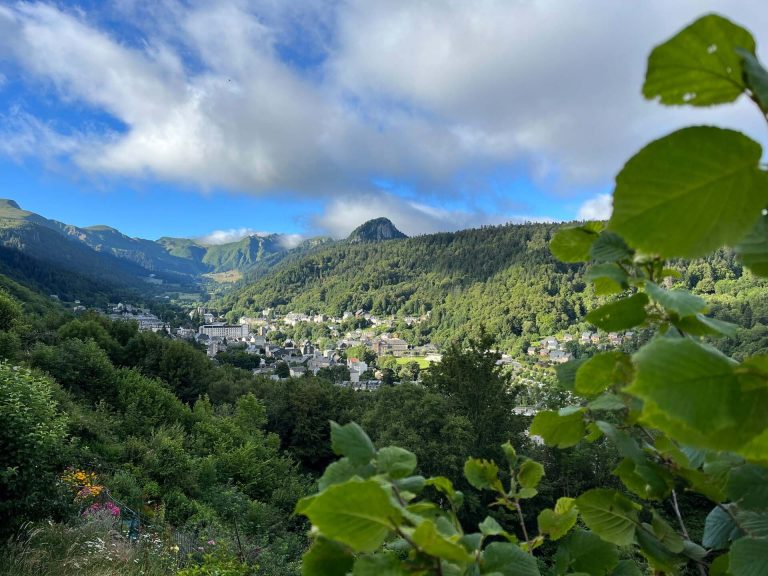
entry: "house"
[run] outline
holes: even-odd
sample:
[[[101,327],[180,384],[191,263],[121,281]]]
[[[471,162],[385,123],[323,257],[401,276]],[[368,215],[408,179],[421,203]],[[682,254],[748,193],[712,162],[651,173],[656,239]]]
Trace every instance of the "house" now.
[[[360,382],[360,377],[368,368],[367,363],[357,358],[353,357],[354,358],[348,358],[347,362],[347,366],[350,372],[350,380],[353,382]]]
[[[591,339],[593,335],[593,333],[589,331],[586,331],[581,334],[580,341],[583,343],[587,344],[591,342]]]
[[[600,337],[597,333],[593,333],[591,337],[591,342],[594,344],[596,344],[600,342]]]
[[[550,353],[549,357],[552,362],[559,363],[564,363],[569,361],[572,359],[572,355],[568,352],[560,350],[555,350]]]
[[[214,336],[230,338],[247,338],[249,331],[248,325],[229,325],[222,323],[217,323],[215,324],[205,324],[200,326],[198,330],[199,334],[205,334],[209,336]]]
[[[307,374],[307,368],[303,366],[290,366],[289,371],[290,377],[301,377]]]
[[[408,350],[408,343],[400,338],[383,338],[372,340],[372,349],[378,356],[391,355],[398,357],[404,356]]]
[[[574,336],[572,334],[568,333],[567,333],[563,335],[563,342],[570,342],[574,340]]]
[[[552,337],[547,337],[541,341],[541,345],[546,348],[550,350],[555,350],[559,348],[559,344],[556,338]]]
[[[536,356],[537,352],[537,350],[535,347],[531,346],[527,348],[527,354],[530,356]]]

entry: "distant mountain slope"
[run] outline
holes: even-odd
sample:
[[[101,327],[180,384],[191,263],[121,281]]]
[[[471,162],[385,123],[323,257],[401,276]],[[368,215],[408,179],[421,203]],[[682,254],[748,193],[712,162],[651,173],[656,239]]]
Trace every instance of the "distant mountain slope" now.
[[[363,242],[378,242],[396,239],[404,239],[408,237],[395,227],[393,223],[387,218],[381,217],[366,222],[354,230],[349,236],[347,240],[352,243]]]
[[[316,244],[308,240],[292,250],[281,235],[252,235],[231,243],[216,245],[206,245],[191,239],[164,237],[156,241],[130,237],[111,227],[105,225],[80,227],[59,222],[22,209],[14,200],[0,199],[0,245],[22,251],[36,258],[52,261],[77,272],[89,275],[104,276],[105,269],[118,274],[113,280],[129,284],[140,278],[152,274],[166,281],[185,284],[199,281],[202,274],[235,271],[245,274],[253,273],[257,275],[263,273],[292,252],[303,253]],[[121,271],[130,276],[133,280],[121,275]],[[70,241],[63,244],[61,236]]]
[[[583,267],[556,262],[549,253],[548,241],[557,224],[526,224],[501,226],[429,235],[387,242],[339,242],[322,247],[303,257],[290,260],[275,267],[269,274],[226,296],[225,305],[231,308],[233,316],[272,307],[285,311],[317,311],[336,315],[360,309],[379,315],[431,315],[423,327],[437,342],[462,333],[476,333],[482,323],[503,342],[524,334],[541,333],[562,328],[577,320],[594,301],[594,295],[582,278]]]

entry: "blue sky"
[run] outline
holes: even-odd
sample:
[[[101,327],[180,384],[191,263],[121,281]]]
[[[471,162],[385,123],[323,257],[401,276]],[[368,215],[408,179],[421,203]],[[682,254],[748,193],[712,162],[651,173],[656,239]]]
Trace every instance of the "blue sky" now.
[[[15,198],[24,208],[76,225],[109,224],[134,237],[203,236],[220,230],[226,238],[257,231],[343,236],[366,219],[385,215],[409,235],[510,221],[607,217],[612,177],[632,152],[649,140],[688,123],[711,123],[739,128],[765,142],[752,111],[742,103],[715,110],[664,109],[639,97],[648,49],[702,13],[715,10],[748,25],[758,39],[768,38],[768,14],[757,0],[649,0],[641,4],[587,0],[577,3],[555,0],[447,2],[348,2],[328,0],[263,1],[83,0],[76,2],[5,2],[0,5],[0,196]]]

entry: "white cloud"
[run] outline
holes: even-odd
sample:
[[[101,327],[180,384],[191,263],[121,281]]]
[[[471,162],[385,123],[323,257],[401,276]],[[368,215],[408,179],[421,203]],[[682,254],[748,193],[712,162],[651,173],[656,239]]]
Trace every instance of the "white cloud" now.
[[[605,185],[627,157],[646,141],[687,123],[717,123],[755,132],[756,112],[744,101],[732,106],[703,109],[665,108],[643,100],[639,94],[648,50],[701,13],[715,9],[749,26],[758,39],[768,38],[768,13],[762,0],[650,0],[643,2],[524,0],[345,2],[310,0],[287,2],[116,0],[108,5],[141,36],[129,42],[102,26],[97,15],[38,2],[0,4],[0,59],[22,69],[29,88],[83,111],[102,111],[125,127],[97,132],[89,122],[60,128],[37,119],[21,122],[0,118],[1,151],[9,156],[56,155],[72,160],[87,172],[186,183],[203,189],[224,188],[253,194],[330,196],[334,209],[323,217],[336,230],[346,230],[338,203],[351,204],[343,191],[365,189],[373,175],[457,199],[482,193],[461,190],[456,182],[468,172],[482,177],[500,166],[526,171],[548,188],[567,194],[572,185]],[[444,229],[457,221],[480,222],[493,217],[478,212],[431,214],[423,199],[415,204],[397,203],[413,230]],[[310,49],[314,59],[309,65],[286,54],[286,48]],[[358,203],[354,210],[374,214]]]
[[[336,238],[344,238],[358,226],[369,220],[380,217],[386,217],[400,230],[410,236],[445,231],[451,231],[488,225],[502,224],[509,222],[552,221],[550,218],[519,215],[492,214],[481,210],[453,210],[438,208],[422,203],[403,199],[392,194],[383,192],[369,192],[348,195],[336,198],[329,203],[323,214],[315,219],[314,224],[319,230]]]
[[[612,211],[612,196],[609,194],[601,194],[586,201],[579,207],[577,215],[577,220],[606,220],[610,218]]]
[[[216,230],[206,235],[197,238],[196,241],[203,245],[209,246],[214,245],[221,245],[236,242],[250,236],[267,237],[274,236],[276,241],[283,247],[287,249],[292,249],[299,245],[305,238],[302,234],[279,234],[261,231],[243,227],[223,230]]]
[[[265,236],[269,233],[260,232],[249,228],[234,228],[236,229],[216,230],[195,240],[204,245],[220,245],[238,241],[248,236]]]

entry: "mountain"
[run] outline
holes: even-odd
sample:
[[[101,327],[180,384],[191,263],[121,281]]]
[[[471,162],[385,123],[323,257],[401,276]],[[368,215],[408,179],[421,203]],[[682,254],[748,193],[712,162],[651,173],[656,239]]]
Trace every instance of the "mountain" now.
[[[200,283],[202,276],[223,273],[234,273],[234,278],[262,274],[291,253],[304,253],[329,239],[313,239],[302,243],[297,247],[290,247],[282,235],[252,235],[231,243],[216,245],[207,245],[192,239],[164,237],[156,241],[130,237],[109,226],[103,225],[80,227],[56,221],[22,209],[14,200],[0,198],[0,246],[20,251],[32,257],[50,262],[77,273],[104,280],[110,279],[124,285],[142,285],[150,276],[163,282],[189,287]]]
[[[366,242],[378,242],[397,239],[404,239],[408,237],[395,227],[393,223],[388,219],[384,217],[380,217],[366,222],[354,230],[349,236],[347,241],[351,243]]]

